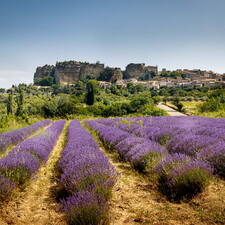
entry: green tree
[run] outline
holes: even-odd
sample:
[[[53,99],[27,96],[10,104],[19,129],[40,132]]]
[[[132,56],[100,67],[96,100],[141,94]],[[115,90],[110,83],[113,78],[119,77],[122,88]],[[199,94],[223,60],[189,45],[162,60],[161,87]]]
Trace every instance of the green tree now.
[[[109,82],[111,79],[113,75],[113,69],[108,67],[106,67],[103,72],[101,72],[100,76],[98,78],[99,81],[105,81]]]
[[[94,104],[95,96],[94,86],[92,82],[88,82],[86,86],[86,92],[87,90],[86,95],[86,104],[88,105],[92,105]]]
[[[23,108],[24,104],[24,94],[22,89],[20,87],[19,89],[19,93],[16,99],[17,107],[16,115],[18,116],[22,116],[24,112],[24,106]]]
[[[8,114],[13,114],[13,95],[11,92],[8,96],[7,103],[7,114],[10,115]]]
[[[131,100],[130,105],[132,112],[134,112],[141,111],[143,106],[147,104],[155,105],[154,104],[154,103],[152,99],[151,98],[151,94],[148,92],[143,92],[138,94],[137,94],[133,96]]]
[[[179,97],[175,97],[172,102],[173,102],[173,103],[177,108],[179,112],[182,112],[184,106],[183,105],[180,101]]]
[[[163,99],[163,102],[166,104],[168,100],[169,99],[165,96]]]

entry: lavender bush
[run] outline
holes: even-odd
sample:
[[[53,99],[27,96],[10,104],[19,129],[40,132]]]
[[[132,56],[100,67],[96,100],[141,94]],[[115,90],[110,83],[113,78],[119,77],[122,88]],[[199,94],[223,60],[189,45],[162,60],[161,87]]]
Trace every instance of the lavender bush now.
[[[41,128],[42,128],[50,124],[52,122],[49,120],[45,120],[38,122],[27,127],[19,129],[14,130],[10,132],[5,132],[7,133],[0,134],[0,151],[5,151],[9,146],[17,144],[25,139],[34,132]]]
[[[68,132],[68,142],[62,153],[62,156],[58,165],[60,173],[60,177],[58,183],[61,188],[60,199],[62,206],[62,211],[66,213],[68,217],[67,217],[70,224],[79,224],[83,225],[92,224],[103,224],[107,217],[107,199],[110,197],[111,189],[116,180],[116,172],[113,166],[109,162],[107,157],[100,151],[99,147],[88,132],[80,125],[79,121],[73,120],[70,125]]]
[[[103,142],[103,143],[107,145],[108,148],[112,148],[122,140],[128,137],[131,137],[131,134],[122,130],[117,128],[104,125],[94,121],[88,121],[87,124],[88,126],[96,131]]]
[[[189,116],[191,117],[179,117],[137,117],[109,119],[102,119],[94,121],[88,121],[89,126],[96,131],[101,139],[105,144],[118,151],[119,155],[127,161],[129,161],[134,168],[140,171],[148,171],[152,169],[158,175],[159,181],[159,189],[172,200],[178,201],[182,199],[188,199],[202,191],[207,184],[212,173],[225,178],[225,118],[212,118]]]
[[[167,147],[170,152],[173,153],[182,153],[195,157],[197,153],[198,152],[203,148],[207,146],[209,146],[220,141],[220,139],[216,137],[214,137],[203,135],[183,134],[182,135],[178,135],[173,138],[167,143]]]
[[[61,200],[62,208],[62,212],[66,213],[70,225],[92,225],[107,224],[108,220],[107,201],[99,196],[95,193],[92,191],[83,191],[83,190],[75,193],[69,197],[65,200],[63,199]]]
[[[134,137],[135,136],[131,136],[121,141],[116,145],[115,144],[115,149],[117,150],[119,154],[122,159],[126,160],[125,157],[127,153],[128,151],[129,153],[130,149],[138,144],[140,144],[144,142],[145,140],[144,138]]]
[[[4,200],[7,195],[11,193],[11,191],[15,188],[15,184],[13,182],[6,178],[2,176],[0,176],[0,200]]]
[[[225,142],[223,141],[219,142],[214,144],[215,145],[208,146],[200,151],[197,155],[197,158],[202,161],[207,162],[211,165],[212,168],[214,168],[214,174],[216,174],[224,178],[225,178]]]
[[[50,127],[40,134],[26,140],[11,150],[8,155],[0,160],[0,174],[4,177],[10,180],[18,185],[22,184],[28,179],[29,179],[32,174],[37,171],[40,166],[40,163],[46,161],[56,142],[64,126],[65,121],[61,120],[56,122]]]
[[[167,150],[158,143],[145,138],[139,138],[133,135],[118,128],[114,127],[110,127],[109,125],[114,123],[106,123],[108,125],[103,125],[103,121],[105,123],[105,119],[100,123],[93,121],[88,121],[87,123],[90,127],[96,131],[101,139],[108,147],[108,148],[112,148],[116,150],[124,161],[129,161],[133,167],[135,169],[141,172],[150,172],[157,164],[167,153]]]
[[[155,170],[158,174],[159,178],[159,190],[164,194],[171,200],[174,201],[187,200],[199,193],[202,192],[207,185],[209,181],[210,176],[213,172],[213,170],[208,163],[201,161],[193,160],[189,158],[185,155],[179,154],[175,154],[169,156],[161,162]]]
[[[131,150],[127,153],[125,157],[131,164],[134,168],[135,169],[141,172],[152,172],[152,170],[167,154],[167,150],[159,144],[155,142],[148,140],[131,148]]]

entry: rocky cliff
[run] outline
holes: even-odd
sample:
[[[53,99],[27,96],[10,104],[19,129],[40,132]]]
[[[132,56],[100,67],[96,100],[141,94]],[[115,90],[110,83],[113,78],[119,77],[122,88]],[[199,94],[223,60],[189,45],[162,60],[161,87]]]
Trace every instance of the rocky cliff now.
[[[89,77],[97,79],[101,73],[102,72],[104,71],[104,64],[96,63],[97,64],[81,63],[83,62],[69,61],[71,62],[67,62],[61,63],[62,62],[56,63],[54,76],[55,76],[56,83],[58,83],[60,85],[75,84],[78,80]]]
[[[127,79],[131,78],[142,79],[150,79],[153,74],[153,72],[156,76],[158,72],[158,70],[157,66],[145,66],[145,64],[143,63],[139,64],[132,63],[128,64],[124,73],[124,78]]]
[[[38,67],[37,66],[36,72],[34,74],[34,83],[36,83],[40,80],[46,77],[54,77],[55,67],[50,65],[44,65],[46,66]]]
[[[71,61],[68,61],[64,62],[57,62],[55,66],[46,65],[42,67],[37,67],[36,71],[34,75],[34,83],[37,84],[40,80],[45,78],[51,76],[53,77],[55,82],[61,86],[76,83],[78,80],[89,77],[96,79],[97,79],[104,70],[104,64],[96,63],[97,64],[92,64],[83,62]]]
[[[139,79],[147,79],[151,78],[152,73],[158,74],[157,67],[151,66],[145,66],[145,63],[140,64],[136,64],[132,63],[127,66],[123,76],[123,72],[120,68],[116,68],[104,67],[104,64],[97,63],[93,64],[84,62],[70,61],[66,61],[64,62],[57,62],[55,66],[47,65],[41,67],[37,67],[36,71],[34,75],[34,83],[39,85],[41,80],[51,77],[53,78],[54,82],[62,86],[76,83],[78,80],[89,77],[94,79],[98,79],[104,81],[115,82],[122,79],[134,78]]]

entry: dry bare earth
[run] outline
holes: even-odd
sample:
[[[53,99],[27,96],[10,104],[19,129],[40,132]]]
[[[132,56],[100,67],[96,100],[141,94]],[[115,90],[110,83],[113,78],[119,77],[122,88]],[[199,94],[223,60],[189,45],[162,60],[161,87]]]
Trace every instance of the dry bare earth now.
[[[188,203],[172,203],[165,199],[157,190],[155,182],[151,181],[147,176],[141,175],[132,169],[128,163],[122,162],[119,160],[116,153],[108,153],[103,149],[109,157],[111,162],[119,173],[119,178],[117,183],[113,189],[113,196],[110,204],[111,224],[114,225],[130,224],[128,225],[140,224],[163,225],[204,225],[225,224],[225,182],[220,179],[214,178],[210,185],[205,192],[193,199]]]
[[[55,174],[55,166],[59,159],[64,145],[68,123],[64,128],[62,133],[59,138],[55,147],[50,155],[49,159],[46,164],[41,167],[37,173],[28,183],[24,191],[22,192],[17,189],[11,199],[8,203],[1,206],[0,215],[0,224],[3,225],[9,224],[12,225],[66,225],[63,214],[59,213],[57,209],[57,204],[53,198],[51,192],[54,187],[55,183],[53,178]]]

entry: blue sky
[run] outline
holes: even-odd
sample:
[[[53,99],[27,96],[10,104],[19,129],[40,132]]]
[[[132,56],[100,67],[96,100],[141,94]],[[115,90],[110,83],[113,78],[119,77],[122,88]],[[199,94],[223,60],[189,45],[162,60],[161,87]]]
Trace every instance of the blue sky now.
[[[109,66],[118,66],[124,69],[129,62],[144,62],[150,65],[157,65],[161,68],[173,69],[182,68],[197,68],[211,70],[218,72],[225,73],[225,0],[72,0],[0,0],[0,87],[9,87],[13,84],[24,82],[28,83],[32,82],[34,72],[36,67],[46,64],[53,64],[57,61],[74,60],[94,62],[99,61]]]

